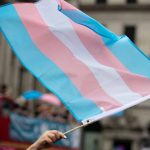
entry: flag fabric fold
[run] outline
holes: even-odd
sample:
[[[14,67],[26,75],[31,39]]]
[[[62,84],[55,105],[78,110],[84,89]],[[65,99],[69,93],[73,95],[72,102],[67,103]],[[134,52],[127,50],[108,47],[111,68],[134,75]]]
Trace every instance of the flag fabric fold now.
[[[74,116],[78,121],[83,123],[92,122],[109,115],[128,108],[150,98],[150,74],[149,70],[150,66],[150,61],[127,36],[118,36],[106,28],[100,23],[63,0],[40,0],[39,2],[33,3],[17,3],[8,5],[0,8],[0,28],[11,47],[23,65],[46,87],[56,95]]]

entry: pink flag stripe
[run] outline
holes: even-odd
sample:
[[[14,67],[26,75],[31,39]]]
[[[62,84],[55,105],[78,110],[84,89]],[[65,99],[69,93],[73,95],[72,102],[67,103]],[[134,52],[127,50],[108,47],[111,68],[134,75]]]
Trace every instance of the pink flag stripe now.
[[[82,63],[76,59],[68,49],[68,48],[63,45],[50,31],[47,25],[43,20],[38,12],[36,8],[33,4],[25,4],[23,5],[15,4],[15,7],[22,21],[30,35],[33,41],[36,45],[42,52],[44,54],[59,66],[67,75],[70,79],[82,93],[86,98],[91,99],[101,108],[105,110],[107,110],[121,106],[121,104],[106,94],[103,90],[99,85],[93,75],[88,68]],[[33,15],[29,15],[28,9],[30,9],[30,13]],[[38,39],[38,37],[43,37],[43,40],[42,38]],[[55,44],[55,48],[54,50],[54,46]],[[95,89],[95,91],[92,90]],[[90,92],[93,91],[92,93]]]
[[[139,95],[146,96],[148,93],[149,95],[150,87],[150,80],[145,77],[139,75],[133,74],[132,73],[128,71],[128,69],[123,66],[119,61],[110,51],[104,44],[101,38],[101,37],[91,30],[84,26],[71,21],[72,24],[77,34],[84,45],[89,51],[94,58],[100,63],[107,66],[114,68],[122,78],[130,89],[135,92],[141,94]],[[110,58],[108,59],[105,58]],[[134,76],[134,81],[133,79]],[[144,91],[143,89],[144,86]]]
[[[57,0],[57,1],[61,8],[65,9],[66,10],[79,10],[77,8],[72,5],[68,3],[63,0]]]

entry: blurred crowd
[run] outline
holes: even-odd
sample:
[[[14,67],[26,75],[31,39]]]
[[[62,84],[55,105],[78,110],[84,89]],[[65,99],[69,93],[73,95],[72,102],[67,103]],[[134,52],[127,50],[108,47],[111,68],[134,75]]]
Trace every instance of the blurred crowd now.
[[[35,118],[39,118],[62,123],[70,123],[75,120],[73,118],[63,105],[59,106],[54,105],[47,102],[42,101],[33,99],[35,100],[22,101],[18,101],[18,99],[19,95],[15,100],[11,94],[11,90],[5,85],[1,85],[0,88],[0,117],[5,117],[10,115],[10,113],[16,113],[25,116]]]

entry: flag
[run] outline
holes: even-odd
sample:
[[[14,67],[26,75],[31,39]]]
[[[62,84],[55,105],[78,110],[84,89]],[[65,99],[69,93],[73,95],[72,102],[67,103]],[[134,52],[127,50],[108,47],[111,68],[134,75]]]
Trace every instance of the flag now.
[[[43,94],[40,98],[40,100],[44,101],[42,102],[47,102],[48,103],[56,106],[59,107],[61,106],[61,102],[60,101],[55,95],[51,94]]]
[[[35,99],[39,99],[43,94],[38,91],[34,90],[30,90],[25,92],[21,95],[22,98],[27,101]]]
[[[33,3],[17,3],[8,5],[0,8],[0,29],[18,58],[23,65],[46,87],[55,94],[74,116],[78,121],[84,124],[95,121],[133,106],[150,98],[150,61],[148,57],[143,54],[141,50],[125,35],[119,36],[109,30],[97,21],[87,15],[63,0],[40,0],[39,2]]]

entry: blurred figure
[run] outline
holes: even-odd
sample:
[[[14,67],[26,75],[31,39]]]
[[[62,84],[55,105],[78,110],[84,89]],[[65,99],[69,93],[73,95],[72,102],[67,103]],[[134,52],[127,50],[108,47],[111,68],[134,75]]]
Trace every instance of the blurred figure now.
[[[50,147],[52,144],[61,139],[66,139],[66,136],[62,133],[58,131],[54,130],[50,131],[48,131],[43,134],[37,141],[30,146],[27,150],[42,150],[42,149]]]
[[[11,91],[8,87],[7,85],[3,84],[2,86],[1,84],[0,91],[0,107],[1,115],[6,115],[7,116],[11,110],[12,111],[16,106],[17,108],[17,106],[14,100],[11,95]]]
[[[2,86],[1,84],[0,91],[0,96],[10,96],[10,91],[8,89],[7,85],[3,84]]]
[[[6,85],[4,83],[2,86],[1,84],[0,91],[0,115],[4,114],[3,113],[3,112],[2,109],[3,111],[3,106],[5,102],[5,99],[7,99],[7,95],[9,95],[8,89]]]

